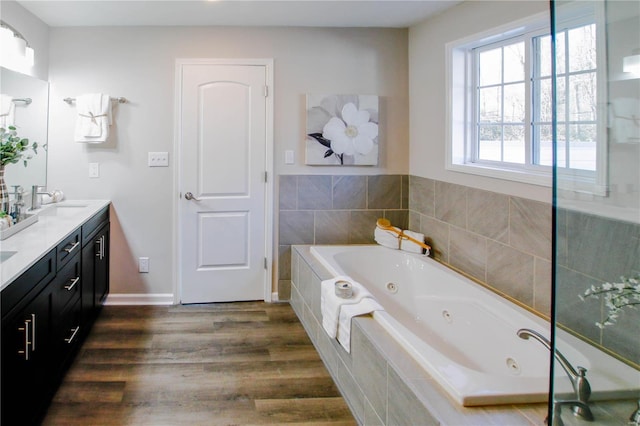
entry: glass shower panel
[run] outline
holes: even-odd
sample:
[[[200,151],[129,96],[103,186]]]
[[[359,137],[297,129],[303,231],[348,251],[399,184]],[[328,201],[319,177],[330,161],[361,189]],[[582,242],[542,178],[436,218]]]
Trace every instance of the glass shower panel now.
[[[552,1],[555,42],[555,81],[554,236],[554,325],[574,334],[636,370],[640,370],[640,248],[640,71],[625,67],[640,51],[640,1]],[[640,391],[633,390],[620,399],[613,395],[608,398],[591,398],[588,403],[594,414],[596,424],[628,424],[636,412]],[[562,418],[565,424],[583,424],[572,412],[573,404],[558,404],[576,396],[556,394],[556,381],[568,379],[562,372],[555,371],[552,386],[552,425]]]

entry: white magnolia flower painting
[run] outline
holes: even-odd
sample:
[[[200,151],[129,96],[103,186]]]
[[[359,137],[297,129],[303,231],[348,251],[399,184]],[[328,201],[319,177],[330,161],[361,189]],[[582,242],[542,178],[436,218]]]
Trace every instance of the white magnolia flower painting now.
[[[379,119],[378,113],[379,107],[378,96],[370,95],[307,95],[306,159],[306,165],[355,165],[374,166],[378,164],[379,131],[378,127]]]

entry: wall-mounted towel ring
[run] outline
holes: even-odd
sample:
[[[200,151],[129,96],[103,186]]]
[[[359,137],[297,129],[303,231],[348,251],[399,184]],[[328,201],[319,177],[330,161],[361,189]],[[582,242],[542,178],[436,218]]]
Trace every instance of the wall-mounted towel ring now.
[[[110,98],[111,102],[124,103],[128,102],[126,98],[122,97],[117,97],[119,98]],[[75,102],[76,99],[74,98],[67,97],[62,100],[70,105]]]

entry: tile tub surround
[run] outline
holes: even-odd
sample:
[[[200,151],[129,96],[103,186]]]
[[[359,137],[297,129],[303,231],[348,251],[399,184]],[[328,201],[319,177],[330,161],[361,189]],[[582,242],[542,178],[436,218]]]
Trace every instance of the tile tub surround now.
[[[372,231],[377,217],[385,217],[412,230],[422,232],[434,249],[435,257],[548,318],[551,307],[551,268],[552,208],[549,204],[411,175],[350,176],[284,175],[280,177],[279,300],[290,299],[291,244],[344,244],[373,243]],[[576,295],[588,286],[616,279],[627,271],[640,271],[640,226],[596,216],[560,210],[558,214],[558,280],[569,284],[559,289],[558,297],[562,302],[558,311],[559,322],[595,343],[600,344],[626,360],[640,365],[640,347],[633,338],[640,310],[627,310],[619,321],[620,327],[610,327],[601,332],[590,324],[600,315],[602,305],[596,301],[581,302]],[[614,253],[606,256],[600,255],[603,249]]]
[[[353,319],[351,353],[347,353],[335,340],[328,337],[322,328],[320,309],[320,284],[322,280],[330,278],[330,274],[309,251],[309,246],[293,246],[291,262],[292,290],[290,303],[350,408],[358,423],[369,425],[478,425],[482,424],[543,425],[547,412],[546,404],[525,404],[477,407],[462,407],[450,398],[447,394],[398,344],[388,333],[368,315]],[[608,401],[590,404],[599,424],[608,425],[622,424],[635,408],[635,401]],[[584,424],[564,410],[562,418],[567,425]]]
[[[374,243],[373,236],[376,220],[381,217],[387,218],[395,225],[406,229],[408,225],[409,180],[407,175],[280,175],[279,180],[278,291],[278,300],[288,300],[290,296],[290,277],[291,244],[367,244]]]
[[[557,263],[557,319],[560,324],[573,330],[592,341],[608,349],[624,359],[640,366],[640,345],[637,337],[640,320],[640,309],[623,309],[615,325],[608,326],[601,330],[594,325],[596,321],[603,322],[606,309],[603,298],[582,300],[577,296],[593,285],[598,286],[605,282],[619,282],[620,275],[629,276],[640,273],[640,224],[627,222],[574,211],[559,209],[557,217],[558,248]]]
[[[411,175],[409,179],[409,228],[424,233],[434,250],[435,258],[467,274],[494,289],[518,301],[545,316],[550,316],[551,290],[551,268],[552,208],[550,204]]]

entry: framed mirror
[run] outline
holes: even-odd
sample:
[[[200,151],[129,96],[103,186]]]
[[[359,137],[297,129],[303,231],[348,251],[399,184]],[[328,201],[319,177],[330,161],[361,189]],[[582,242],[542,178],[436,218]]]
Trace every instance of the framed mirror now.
[[[25,192],[30,192],[32,185],[46,185],[47,167],[48,101],[49,93],[49,86],[48,82],[4,68],[0,66],[0,93],[13,98],[14,108],[12,121],[17,130],[20,137],[29,139],[29,141],[38,143],[37,155],[29,160],[26,167],[22,162],[7,165],[5,171],[5,178],[9,191],[13,191],[12,185],[21,185]]]

